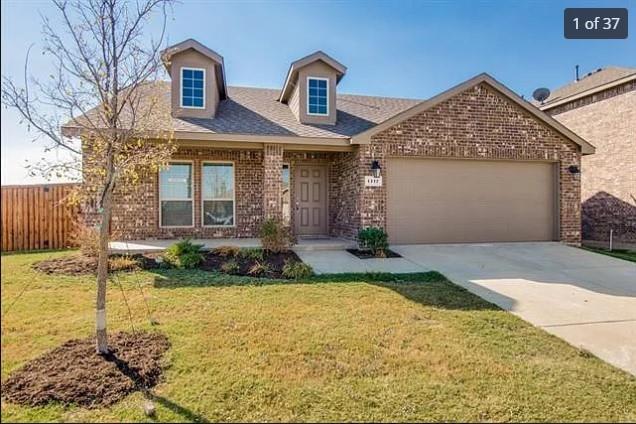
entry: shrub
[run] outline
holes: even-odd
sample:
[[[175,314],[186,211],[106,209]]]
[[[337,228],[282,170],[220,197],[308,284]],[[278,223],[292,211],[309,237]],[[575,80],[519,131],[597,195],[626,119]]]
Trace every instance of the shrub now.
[[[240,250],[240,256],[244,258],[249,259],[256,261],[263,261],[264,257],[264,254],[263,249],[259,248],[245,248]]]
[[[369,227],[359,231],[358,235],[359,245],[361,250],[370,250],[376,257],[385,257],[388,246],[388,236],[384,230],[384,229],[376,227]]]
[[[263,275],[269,273],[271,269],[267,263],[259,262],[255,262],[255,264],[251,266],[249,270],[248,269],[248,274],[252,275],[257,276]]]
[[[269,219],[265,220],[260,229],[259,234],[262,246],[264,250],[276,253],[284,252],[290,249],[291,241],[291,236],[288,229],[279,221],[270,217]]]
[[[229,246],[220,246],[214,249],[213,252],[215,254],[222,257],[234,257],[238,255],[241,251],[240,247],[235,246],[231,246],[227,245]]]
[[[289,260],[285,262],[282,270],[282,274],[285,278],[294,279],[298,279],[305,278],[309,277],[313,275],[313,270],[311,266],[302,262],[296,261],[289,261]]]
[[[229,274],[233,274],[237,273],[240,269],[239,265],[237,261],[232,259],[233,260],[229,260],[221,265],[220,268],[222,272]]]
[[[99,251],[99,233],[97,229],[86,225],[80,222],[75,224],[75,229],[71,235],[70,239],[71,243],[79,247],[82,254],[88,257],[97,258]]]
[[[120,271],[137,269],[139,268],[139,264],[137,260],[129,256],[113,256],[108,259],[109,265],[109,271]]]
[[[184,269],[194,268],[201,263],[203,259],[203,255],[202,251],[203,245],[196,244],[192,243],[190,239],[185,239],[169,246],[163,255],[165,262],[174,267],[179,268],[186,268]]]

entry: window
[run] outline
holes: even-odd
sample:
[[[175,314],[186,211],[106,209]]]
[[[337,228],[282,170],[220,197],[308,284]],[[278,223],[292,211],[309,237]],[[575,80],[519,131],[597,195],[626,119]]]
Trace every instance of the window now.
[[[319,78],[309,77],[308,80],[308,114],[313,115],[328,115],[328,79],[324,78]]]
[[[181,106],[188,108],[205,108],[205,96],[204,92],[205,80],[205,69],[183,68],[181,70]]]
[[[282,195],[281,199],[282,205],[282,216],[284,225],[290,225],[291,212],[290,203],[290,168],[289,164],[283,164],[282,171]]]
[[[160,214],[160,225],[163,227],[188,227],[193,226],[192,165],[188,163],[171,163],[167,169],[160,171],[159,178]]]
[[[235,222],[234,214],[234,165],[231,163],[204,163],[202,173],[202,204],[203,226],[233,226]]]

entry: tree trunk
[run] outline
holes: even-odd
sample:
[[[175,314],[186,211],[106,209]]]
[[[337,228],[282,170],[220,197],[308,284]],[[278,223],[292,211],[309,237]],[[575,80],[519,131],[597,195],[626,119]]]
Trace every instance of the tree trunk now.
[[[97,278],[96,322],[97,353],[103,355],[109,352],[108,346],[106,322],[106,294],[108,275],[108,246],[110,239],[110,224],[112,213],[112,198],[113,192],[112,185],[108,181],[105,185],[105,190],[102,198],[102,202],[101,224],[99,234],[99,248]]]

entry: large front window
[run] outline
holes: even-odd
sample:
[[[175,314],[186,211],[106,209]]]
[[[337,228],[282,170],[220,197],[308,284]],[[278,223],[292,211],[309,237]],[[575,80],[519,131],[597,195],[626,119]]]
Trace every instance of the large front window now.
[[[308,97],[307,95],[308,103],[308,114],[313,115],[328,115],[328,79],[324,78],[315,78],[309,77],[307,81]]]
[[[159,180],[160,212],[160,225],[163,227],[188,227],[193,226],[193,204],[192,181],[192,165],[188,163],[171,163],[168,168],[160,171]]]
[[[204,92],[205,80],[205,69],[185,68],[181,68],[181,106],[188,108],[205,108],[205,96]]]
[[[204,163],[202,173],[202,204],[203,226],[233,226],[235,222],[234,211],[234,167],[232,163]]]

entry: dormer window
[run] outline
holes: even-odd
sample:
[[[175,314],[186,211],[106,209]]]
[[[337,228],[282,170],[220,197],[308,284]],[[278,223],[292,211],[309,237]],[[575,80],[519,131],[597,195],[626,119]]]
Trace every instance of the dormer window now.
[[[190,108],[201,109],[205,108],[205,69],[197,68],[189,68],[183,67],[181,70],[181,107],[186,108]]]
[[[327,78],[309,77],[307,79],[307,113],[310,115],[319,115],[324,116],[329,115],[328,104],[329,104],[328,91],[329,80]]]

